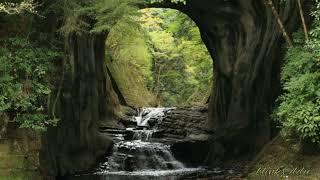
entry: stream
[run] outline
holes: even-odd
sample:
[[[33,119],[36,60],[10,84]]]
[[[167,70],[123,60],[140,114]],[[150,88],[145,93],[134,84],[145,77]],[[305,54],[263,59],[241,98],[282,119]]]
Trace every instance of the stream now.
[[[111,134],[115,142],[111,155],[107,157],[100,163],[99,167],[95,169],[90,173],[79,175],[72,178],[68,178],[68,180],[74,180],[72,179],[81,180],[128,180],[132,179],[139,180],[166,180],[189,179],[194,179],[194,177],[200,174],[207,174],[209,171],[204,167],[188,167],[176,159],[170,148],[170,144],[165,144],[167,143],[158,140],[162,138],[154,138],[159,131],[158,127],[167,112],[170,112],[173,108],[143,108],[138,111],[137,116],[131,119],[137,124],[132,127],[128,127],[124,130],[108,130],[107,132]],[[216,169],[210,173],[221,174],[223,170]]]

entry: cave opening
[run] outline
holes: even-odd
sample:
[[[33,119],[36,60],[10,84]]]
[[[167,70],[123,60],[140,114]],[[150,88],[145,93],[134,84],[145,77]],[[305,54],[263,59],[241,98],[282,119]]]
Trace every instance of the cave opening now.
[[[128,17],[121,20],[112,28],[106,40],[106,60],[107,68],[113,82],[113,86],[118,95],[122,105],[128,105],[132,107],[153,107],[194,106],[203,105],[207,103],[212,92],[213,78],[213,62],[206,47],[203,43],[197,25],[185,14],[176,10],[164,8],[147,8],[139,11],[136,17]]]
[[[168,173],[185,172],[199,172],[198,165],[204,163],[209,147],[207,142],[209,135],[205,134],[206,122],[208,118],[208,112],[207,103],[210,96],[213,82],[213,62],[203,42],[198,28],[188,16],[179,11],[168,9],[157,9],[141,9],[137,16],[133,16],[119,20],[109,31],[101,33],[71,33],[66,40],[69,67],[61,89],[61,96],[59,100],[61,106],[59,114],[61,118],[57,128],[49,128],[43,139],[45,145],[40,154],[41,164],[47,169],[54,169],[47,174],[56,174],[60,175],[73,174],[88,170],[89,166],[97,169],[110,168],[97,163],[108,163],[114,158],[124,163],[114,164],[119,167],[105,173],[120,172],[143,171],[153,168],[157,172],[168,169]],[[173,147],[174,143],[187,137],[194,138],[197,143],[192,143],[193,151],[204,150],[205,153],[195,153],[189,162],[185,161],[190,154],[179,153],[184,144]],[[146,161],[133,158],[147,157],[154,152],[155,148],[161,154],[155,154],[155,160]],[[140,149],[145,154],[132,154],[127,149]],[[59,158],[56,162],[50,160],[59,154],[63,154],[63,158]],[[70,149],[78,152],[80,148],[82,153],[69,155]],[[117,157],[118,153],[126,156]],[[140,107],[157,107],[144,109]],[[179,108],[162,108],[160,107],[175,107]]]
[[[143,177],[148,173],[155,177],[162,173],[167,177],[171,176],[178,177],[207,170],[201,167],[205,162],[209,151],[208,140],[210,135],[205,132],[206,122],[208,118],[208,109],[207,104],[212,93],[213,79],[213,62],[209,53],[203,42],[197,25],[185,14],[177,10],[160,8],[148,8],[140,10],[136,16],[123,18],[108,32],[104,47],[104,52],[106,71],[106,76],[112,86],[110,94],[116,94],[120,104],[119,108],[112,108],[116,116],[108,121],[98,123],[98,133],[108,137],[114,143],[111,149],[108,149],[108,156],[99,159],[100,163],[95,167],[93,172],[103,173],[109,175],[116,172],[118,177],[130,174],[137,174]]]
[[[213,167],[218,160],[226,156],[231,157],[233,154],[223,154],[229,149],[236,149],[234,155],[250,146],[250,152],[257,152],[270,138],[269,132],[270,128],[270,104],[274,101],[277,87],[272,86],[271,79],[279,74],[278,62],[282,59],[279,52],[281,45],[281,34],[273,31],[277,26],[270,11],[265,10],[260,2],[252,3],[240,0],[237,6],[229,2],[225,3],[191,0],[185,5],[170,5],[186,13],[193,19],[200,29],[202,39],[211,55],[215,55],[215,70],[214,94],[210,98],[209,109],[196,109],[199,113],[206,112],[205,119],[208,119],[209,125],[197,122],[190,123],[185,117],[198,117],[203,116],[188,109],[177,109],[170,120],[175,120],[177,114],[182,116],[182,120],[190,127],[205,126],[205,130],[211,134],[187,134],[181,131],[181,127],[173,129],[163,128],[171,133],[183,134],[195,139],[206,140],[209,151],[205,159],[208,166]],[[162,105],[161,101],[153,104],[144,102],[148,94],[140,89],[134,90],[135,81],[138,75],[133,73],[128,74],[128,69],[145,68],[147,73],[150,72],[148,66],[135,63],[119,63],[118,68],[109,65],[120,62],[119,59],[124,59],[129,61],[130,53],[126,52],[124,46],[130,44],[137,51],[137,43],[132,41],[133,33],[124,30],[129,28],[139,29],[135,24],[119,23],[108,34],[108,39],[106,43],[102,34],[73,34],[67,38],[67,44],[70,55],[68,62],[72,67],[70,68],[62,89],[61,104],[61,120],[57,129],[48,129],[47,137],[48,141],[44,143],[42,162],[48,162],[46,168],[52,170],[52,174],[70,174],[84,170],[96,163],[97,159],[112,147],[113,141],[108,133],[115,132],[112,126],[109,131],[99,131],[102,124],[105,125],[104,130],[117,119],[113,116],[117,103],[113,95],[113,90],[117,91],[118,97],[122,97],[122,103],[133,107],[155,106]],[[105,54],[109,73],[105,75]],[[145,87],[149,91],[156,89],[146,83]],[[118,38],[112,41],[112,33],[119,34]],[[122,50],[127,56],[120,58],[122,53],[115,53]],[[135,100],[136,96],[144,97],[141,101]],[[124,45],[117,43],[119,39],[125,41]],[[266,13],[262,16],[258,15],[262,10]],[[128,98],[128,94],[135,95],[132,99]],[[79,153],[70,155],[70,151]],[[118,77],[114,72],[121,72]],[[162,7],[169,7],[165,3]],[[177,42],[176,46],[183,44]],[[141,76],[143,81],[148,81]],[[160,42],[159,45],[167,45]],[[121,82],[125,85],[123,89]]]

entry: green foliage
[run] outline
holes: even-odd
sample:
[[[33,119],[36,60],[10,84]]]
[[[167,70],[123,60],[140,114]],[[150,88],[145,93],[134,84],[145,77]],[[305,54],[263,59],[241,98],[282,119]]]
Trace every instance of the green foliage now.
[[[79,1],[71,0],[64,3],[65,19],[65,23],[61,30],[64,34],[75,33],[93,33],[108,32],[121,20],[125,19],[133,25],[135,25],[135,21],[131,18],[138,14],[138,8],[134,5],[141,1],[139,0],[99,0]]]
[[[185,59],[179,54],[179,49],[177,48],[173,38],[170,33],[163,31],[157,32],[149,32],[151,37],[153,45],[152,51],[153,59],[153,66],[152,70],[153,74],[154,84],[153,90],[160,101],[159,105],[160,104],[167,106],[171,106],[181,104],[186,101],[186,98],[189,97],[192,92],[190,92],[191,83],[187,80],[188,78],[188,73],[186,70],[187,68]]]
[[[302,33],[298,33],[295,37],[295,47],[289,49],[287,53],[285,66],[283,68],[282,77],[285,93],[279,98],[280,104],[275,113],[275,114],[280,121],[283,127],[282,133],[288,137],[298,137],[308,142],[320,144],[320,70],[320,50],[319,52],[320,44],[319,18],[316,18],[311,35],[310,41],[306,42],[302,39],[303,35]]]
[[[107,41],[107,63],[119,85],[123,95],[132,106],[152,105],[169,106],[196,104],[201,104],[205,103],[211,92],[213,66],[211,58],[201,40],[199,31],[193,21],[184,14],[174,10],[158,9],[145,9],[140,11],[139,16],[130,17],[135,20],[142,26],[134,26],[124,18],[118,21],[116,25],[111,28]],[[121,67],[126,71],[122,72]],[[156,96],[157,102],[154,101]]]
[[[36,5],[33,0],[25,0],[19,3],[11,2],[1,2],[0,0],[0,13],[3,12],[7,14],[13,15],[14,14],[20,14],[24,12],[34,13],[35,14],[37,13],[35,9]]]
[[[159,101],[159,105],[169,106],[195,104],[201,104],[206,101],[211,91],[212,77],[213,68],[212,65],[212,60],[201,40],[199,30],[192,20],[184,14],[174,10],[160,9],[147,9],[142,12],[143,16],[140,18],[150,40],[149,43],[149,48],[152,55],[152,74],[153,80],[151,88],[153,90]]]
[[[45,112],[47,97],[50,93],[50,76],[54,69],[53,61],[60,55],[57,52],[43,47],[38,47],[25,38],[15,38],[0,39],[0,43],[3,45],[0,50],[0,111],[11,115],[12,119],[17,122],[23,127],[29,127],[35,129],[44,129],[46,125],[50,122]]]
[[[152,65],[151,62],[151,55],[148,49],[148,45],[146,41],[145,34],[143,33],[143,29],[134,26],[130,26],[131,23],[126,21],[125,19],[122,19],[112,28],[108,36],[106,43],[106,52],[107,60],[106,58],[107,65],[120,90],[126,101],[130,106],[137,107],[153,106],[155,101],[153,94],[147,87],[151,85],[147,83],[152,82],[152,75],[150,70]]]

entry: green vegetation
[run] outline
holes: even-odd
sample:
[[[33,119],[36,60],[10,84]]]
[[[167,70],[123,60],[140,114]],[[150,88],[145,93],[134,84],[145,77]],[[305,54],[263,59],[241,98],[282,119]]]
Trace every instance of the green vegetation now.
[[[14,13],[3,11],[5,15],[0,18],[1,22],[6,28],[0,32],[8,35],[1,38],[1,44],[4,44],[0,55],[1,85],[0,106],[1,112],[9,116],[10,121],[16,122],[22,127],[44,130],[47,125],[56,123],[58,119],[55,116],[55,109],[49,109],[55,107],[56,99],[54,91],[58,88],[61,72],[57,76],[57,63],[60,67],[60,50],[63,46],[60,37],[54,37],[60,33],[66,36],[71,33],[104,33],[108,36],[106,54],[106,63],[121,92],[125,97],[128,105],[139,107],[144,106],[165,106],[202,104],[206,102],[211,90],[212,62],[201,40],[198,29],[192,21],[185,15],[176,11],[160,9],[147,9],[140,12],[133,4],[142,3],[138,0],[97,0],[82,2],[60,0],[55,2],[45,2],[38,5],[36,1],[15,1],[14,7],[19,8],[25,5],[30,8]],[[54,18],[49,28],[45,18]],[[61,27],[54,25],[63,22]],[[5,2],[1,5],[11,5]],[[32,14],[23,14],[28,11]]]
[[[140,0],[91,0],[89,1],[66,1],[61,4],[64,11],[64,16],[65,20],[64,25],[60,30],[66,35],[72,33],[101,33],[103,32],[108,33],[120,20],[124,20],[131,23],[131,25],[135,25],[135,21],[131,18],[137,15],[138,9],[134,4],[140,2]]]
[[[25,0],[18,3],[6,2],[1,2],[0,0],[0,12],[3,12],[7,14],[19,14],[25,12],[33,13],[37,13],[35,9],[36,5],[33,0]]]
[[[59,95],[67,99],[69,95],[65,89],[60,93],[63,78],[68,82],[68,56],[62,52],[70,34],[84,35],[103,34],[106,38],[105,60],[107,69],[128,106],[134,107],[155,106],[195,106],[205,104],[212,93],[213,79],[213,68],[212,59],[201,39],[198,27],[186,14],[172,9],[139,9],[136,5],[144,2],[153,3],[160,3],[164,0],[40,0],[0,0],[0,139],[9,137],[9,141],[0,141],[0,179],[40,179],[38,153],[41,145],[38,131],[45,131],[48,125],[56,125],[59,120]],[[266,146],[258,158],[249,179],[260,179],[262,174],[257,174],[259,167],[272,169],[283,168],[289,169],[300,168],[310,169],[312,173],[305,175],[288,175],[290,179],[319,179],[320,173],[319,155],[302,154],[304,144],[319,151],[320,143],[320,0],[314,0],[312,7],[312,26],[307,37],[305,28],[294,34],[293,39],[285,28],[287,22],[281,22],[281,13],[273,13],[278,25],[283,27],[279,29],[284,36],[289,46],[282,69],[281,78],[283,89],[273,116],[280,126],[283,137],[279,136]],[[117,113],[133,111],[130,107],[122,106]],[[267,6],[279,10],[278,4],[270,5],[271,0],[264,0]],[[102,125],[118,127],[117,122],[110,121]],[[173,3],[186,4],[187,0],[168,0]],[[234,108],[227,103],[228,97],[219,105]],[[31,129],[37,132],[31,137],[27,132]],[[67,124],[69,116],[66,114],[63,124]],[[81,126],[73,132],[85,131]],[[277,176],[267,176],[272,179],[285,178]],[[225,35],[234,32],[220,32]],[[11,132],[7,131],[6,127],[11,127]],[[18,134],[12,133],[12,128],[14,132],[22,131]],[[293,21],[300,22],[300,17]],[[75,100],[71,97],[69,103]],[[71,92],[71,96],[78,93]],[[82,152],[71,151],[80,154]],[[23,128],[18,130],[14,127]]]
[[[27,127],[35,129],[44,129],[48,123],[52,123],[46,114],[46,107],[44,106],[51,91],[50,82],[50,77],[54,70],[54,61],[59,55],[58,53],[47,48],[37,46],[25,38],[10,38],[6,39],[1,39],[0,44],[4,44],[0,50],[0,111],[9,114],[12,120],[18,122],[23,127]]]
[[[144,34],[140,32],[141,28],[136,27],[136,28],[131,27],[127,21],[121,21],[111,30],[106,43],[107,44],[106,55],[107,59],[106,60],[107,66],[109,69],[128,105],[134,107],[155,106],[155,98],[153,94],[147,87],[147,83],[151,81],[147,78],[151,78],[151,60],[151,55],[148,50],[148,45],[145,38]]]
[[[57,59],[61,58],[60,53],[63,46],[63,41],[59,35],[68,35],[72,33],[103,33],[108,37],[106,41],[106,63],[121,92],[130,106],[177,106],[202,104],[206,102],[211,93],[213,67],[211,58],[201,40],[199,31],[191,19],[181,12],[167,9],[148,9],[140,10],[134,5],[143,2],[139,0],[110,0],[66,1],[60,0],[55,2],[45,1],[41,4],[37,4],[37,1],[29,1],[15,0],[12,6],[5,1],[0,1],[0,23],[4,28],[0,30],[1,39],[0,60],[0,111],[23,127],[43,130],[47,124],[55,124],[56,120],[50,112],[47,101],[53,97],[53,90],[57,85],[52,82],[60,78],[55,77]],[[303,32],[296,33],[294,37],[294,46],[288,49],[282,74],[283,93],[278,100],[279,104],[274,114],[281,124],[283,134],[287,137],[294,137],[315,144],[320,144],[320,74],[319,70],[320,44],[320,16],[319,1],[314,2],[312,14],[314,18],[308,41],[304,39]],[[56,27],[47,27],[51,18]],[[173,3],[185,3],[185,0],[172,0]],[[149,3],[157,3],[163,0],[150,0]],[[32,14],[23,14],[27,12]]]
[[[128,72],[123,72],[120,77],[120,69],[112,71],[125,97],[129,100],[129,104],[141,105],[141,99],[147,99],[144,104],[163,106],[168,106],[204,104],[207,100],[211,92],[213,66],[211,58],[201,40],[199,30],[189,17],[175,10],[157,9],[146,9],[141,11],[137,19],[141,26],[135,26],[131,27],[129,22],[121,21],[111,30],[107,43],[107,57],[111,57],[112,61],[107,61],[111,70],[120,65]],[[134,76],[136,80],[130,79]],[[135,92],[144,92],[140,93],[135,94]]]
[[[6,1],[1,1],[0,3],[6,7],[15,8],[19,10],[9,9],[9,12],[4,11],[0,13],[0,25],[1,23],[0,37],[0,117],[6,116],[9,117],[9,122],[17,124],[21,127],[39,130],[45,130],[47,125],[52,125],[56,124],[57,119],[53,117],[49,110],[50,99],[54,99],[55,81],[61,78],[57,73],[57,65],[61,63],[61,44],[55,34],[56,27],[55,26],[56,21],[52,21],[49,26],[47,20],[43,17],[50,18],[59,16],[55,13],[59,10],[55,3],[45,1],[39,7],[35,1],[23,0],[10,1],[16,4],[11,4]],[[4,120],[1,117],[0,121]]]
[[[212,93],[213,79],[213,68],[212,59],[201,39],[199,31],[194,22],[186,15],[181,12],[169,9],[146,9],[140,10],[136,5],[143,2],[144,0],[59,0],[55,1],[45,0],[12,0],[13,4],[6,0],[0,0],[0,135],[0,139],[7,135],[6,128],[9,122],[22,128],[44,131],[48,125],[56,125],[60,118],[54,114],[59,112],[59,93],[64,72],[68,67],[66,54],[61,53],[70,34],[76,34],[80,36],[86,34],[103,34],[106,38],[105,60],[108,70],[128,105],[133,107],[154,106],[193,106],[205,104]],[[311,30],[306,37],[306,30],[294,34],[291,47],[290,33],[285,30],[286,22],[281,22],[281,13],[274,13],[281,32],[290,46],[287,50],[281,76],[283,91],[277,101],[278,105],[274,111],[273,118],[280,124],[281,132],[284,139],[277,139],[271,145],[266,147],[267,151],[257,164],[255,171],[261,167],[279,167],[300,168],[305,165],[314,172],[308,178],[319,179],[319,156],[313,155],[303,155],[297,149],[301,150],[301,145],[311,145],[320,148],[320,0],[314,0],[312,12],[313,20]],[[10,170],[0,172],[0,179],[35,179],[38,173],[31,172],[37,168],[24,158],[25,153],[10,154],[13,150],[7,150],[7,144],[0,144],[0,169],[4,167]],[[232,109],[226,97],[220,105]],[[265,0],[267,7],[278,9],[278,6],[268,4],[276,1]],[[185,4],[187,0],[171,0],[172,3]],[[32,155],[33,160],[37,161],[37,148]],[[145,2],[158,3],[164,0],[145,0]],[[120,107],[127,111],[132,110],[127,107]],[[238,101],[233,96],[231,101]],[[24,144],[24,142],[18,142],[14,144]],[[26,137],[25,133],[19,137]],[[254,179],[256,174],[251,174]],[[304,177],[292,177],[299,179]],[[220,34],[230,34],[224,32]]]
[[[166,106],[196,104],[204,104],[211,93],[212,75],[213,69],[212,60],[201,40],[199,30],[191,19],[184,14],[173,10],[157,9],[148,9],[143,11],[144,13],[141,19],[143,22],[143,26],[148,33],[151,46],[150,50],[152,55],[152,64],[153,84],[151,88],[158,99],[158,104]]]
[[[310,40],[305,42],[303,33],[297,33],[294,38],[295,42],[295,46],[289,49],[287,53],[285,66],[283,67],[282,78],[284,89],[284,94],[279,99],[280,104],[275,113],[283,127],[282,131],[285,136],[298,138],[306,142],[320,144],[320,70],[320,59],[319,61],[320,53],[320,33],[319,29],[320,25],[319,14],[319,5],[313,12],[315,18],[310,35]]]

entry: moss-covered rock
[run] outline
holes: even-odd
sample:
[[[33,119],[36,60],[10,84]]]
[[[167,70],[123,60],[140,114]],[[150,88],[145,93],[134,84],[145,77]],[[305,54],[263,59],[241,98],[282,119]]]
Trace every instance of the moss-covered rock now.
[[[248,176],[248,179],[271,179],[269,180],[278,179],[303,180],[304,179],[312,180],[316,180],[320,179],[320,155],[304,155],[300,153],[299,149],[296,145],[292,146],[294,142],[289,142],[280,137],[277,137],[262,150],[258,157],[254,162]]]
[[[125,103],[122,102],[123,105],[127,105],[133,107],[142,107],[151,106],[155,105],[155,98],[153,94],[148,90],[142,72],[139,71],[139,68],[132,64],[125,61],[111,61],[106,59],[107,65],[112,77],[114,80],[117,87],[114,87],[115,91],[117,88],[120,92],[117,92],[118,96],[123,96]],[[121,100],[121,97],[118,98]]]
[[[146,38],[143,32],[135,28],[131,28],[129,24],[125,21],[119,21],[119,23],[113,27],[108,36],[106,42],[106,47],[105,51],[106,55],[106,63],[108,68],[108,72],[112,82],[113,88],[118,95],[121,104],[133,107],[138,107],[151,106],[155,105],[156,98],[147,87],[151,83],[152,79],[151,69],[152,65],[152,59]]]
[[[38,133],[34,132],[24,129],[11,129],[8,131],[8,135],[5,140],[3,138],[0,142],[0,180],[40,180],[41,178],[39,170],[39,155],[38,157],[40,146],[40,137]]]
[[[6,114],[2,113],[0,113],[0,139],[4,138],[6,134],[7,125],[8,121],[8,116],[7,118]]]

